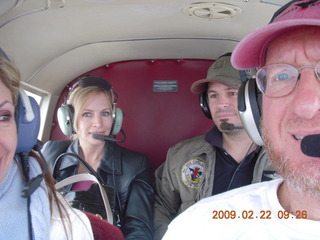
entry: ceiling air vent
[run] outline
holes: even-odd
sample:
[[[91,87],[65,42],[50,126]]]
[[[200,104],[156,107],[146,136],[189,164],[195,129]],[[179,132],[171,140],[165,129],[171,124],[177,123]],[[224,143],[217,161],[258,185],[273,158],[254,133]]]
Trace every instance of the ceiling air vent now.
[[[183,11],[186,15],[204,19],[212,20],[223,19],[232,18],[238,15],[242,15],[242,11],[239,7],[232,5],[224,3],[215,3],[211,2],[209,3],[194,3],[187,6],[183,9]]]

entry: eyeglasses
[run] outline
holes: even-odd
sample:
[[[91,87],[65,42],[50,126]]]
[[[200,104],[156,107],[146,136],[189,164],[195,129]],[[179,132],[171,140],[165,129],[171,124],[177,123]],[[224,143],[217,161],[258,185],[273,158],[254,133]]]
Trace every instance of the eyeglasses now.
[[[320,80],[320,61],[314,66],[303,66],[298,69],[291,65],[287,64],[273,64],[262,68],[257,72],[256,77],[256,82],[259,89],[262,93],[269,97],[281,97],[287,95],[292,92],[295,87],[297,82],[300,78],[300,71],[304,69],[314,69],[316,77]]]

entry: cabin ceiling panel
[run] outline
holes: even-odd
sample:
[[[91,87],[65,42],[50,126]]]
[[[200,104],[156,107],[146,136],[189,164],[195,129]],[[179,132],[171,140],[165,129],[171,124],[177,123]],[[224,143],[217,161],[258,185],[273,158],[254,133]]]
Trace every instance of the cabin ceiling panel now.
[[[240,8],[242,13],[232,18],[221,20],[210,20],[189,16],[183,9],[196,2],[188,0],[66,0],[6,0],[0,2],[0,46],[14,61],[22,73],[23,80],[40,88],[57,93],[63,88],[64,84],[82,73],[107,63],[125,60],[148,58],[195,58],[210,59],[215,58],[225,50],[231,51],[237,41],[249,32],[258,27],[267,23],[275,11],[279,8],[279,4],[270,4],[256,0],[224,0],[225,4],[232,4]],[[41,79],[54,78],[58,74],[59,84],[51,82],[44,86]],[[198,39],[221,39],[219,40],[200,40]],[[281,5],[285,0],[277,0]]]
[[[107,64],[120,61],[142,59],[215,59],[222,54],[232,50],[237,43],[229,40],[226,45],[226,41],[216,40],[183,39],[167,40],[163,39],[161,40],[103,43],[90,45],[86,45],[80,48],[74,49],[60,56],[45,64],[40,68],[28,75],[22,75],[23,80],[29,84],[54,94],[58,96],[66,84],[82,74],[91,70]]]

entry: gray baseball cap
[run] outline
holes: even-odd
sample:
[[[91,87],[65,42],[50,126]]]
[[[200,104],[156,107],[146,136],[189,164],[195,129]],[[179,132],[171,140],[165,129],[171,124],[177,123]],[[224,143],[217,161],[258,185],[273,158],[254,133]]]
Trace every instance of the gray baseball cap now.
[[[205,91],[207,90],[208,84],[208,83],[217,81],[222,83],[227,84],[237,89],[239,88],[242,82],[241,83],[241,78],[240,71],[236,69],[232,66],[230,61],[231,59],[231,54],[227,54],[220,57],[212,64],[208,70],[207,74],[206,79],[202,79],[197,81],[192,84],[191,88],[191,92],[195,94],[200,94]]]

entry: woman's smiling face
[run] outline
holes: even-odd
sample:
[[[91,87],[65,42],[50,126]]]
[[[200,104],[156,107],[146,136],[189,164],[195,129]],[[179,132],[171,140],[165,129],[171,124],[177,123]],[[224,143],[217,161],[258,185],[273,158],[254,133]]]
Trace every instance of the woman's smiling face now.
[[[17,131],[16,124],[14,116],[15,107],[13,102],[12,95],[11,91],[4,85],[2,81],[0,81],[0,133],[1,131],[0,138],[0,183],[2,182],[11,163],[13,159],[15,152],[17,144]]]

